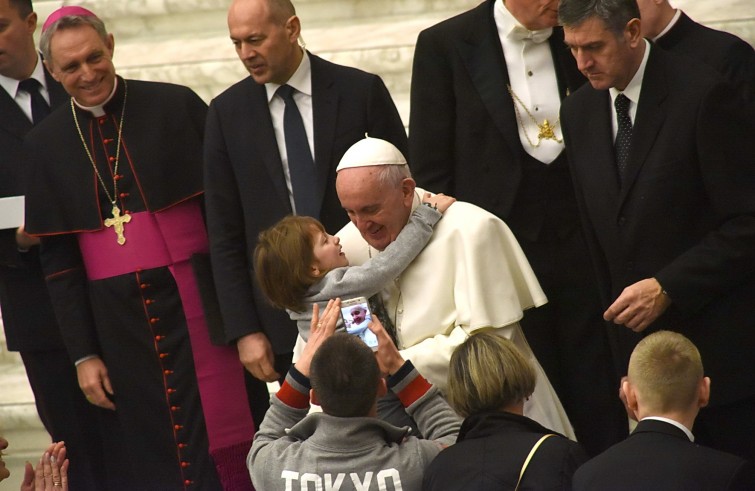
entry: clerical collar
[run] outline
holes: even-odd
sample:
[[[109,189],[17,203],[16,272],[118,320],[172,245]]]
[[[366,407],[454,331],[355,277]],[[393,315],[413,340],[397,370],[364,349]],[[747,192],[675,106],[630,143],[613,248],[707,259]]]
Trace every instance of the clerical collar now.
[[[503,35],[512,40],[518,40],[531,39],[535,42],[542,42],[548,39],[552,33],[553,27],[532,31],[522,25],[511,13],[506,7],[503,0],[496,0],[494,8],[497,24],[500,19],[499,29]]]
[[[0,74],[0,84],[11,97],[15,99],[18,91],[18,85],[20,84],[21,80],[14,79]],[[36,66],[29,78],[36,79],[47,92],[47,87],[44,69],[41,57],[38,53]]]
[[[105,106],[112,100],[118,88],[118,77],[115,77],[114,86],[110,94],[104,102],[98,105],[89,107],[79,104],[74,97],[73,101],[77,107],[92,114],[95,117],[100,117],[106,114]]]
[[[311,63],[307,51],[303,49],[303,54],[302,59],[297,69],[286,83],[297,91],[307,95],[311,97],[312,93],[311,84]],[[265,84],[268,103],[272,100],[277,90],[282,85],[271,82]]]
[[[682,11],[679,9],[675,9],[675,14],[665,28],[656,36],[651,40],[654,42],[658,41],[662,37],[671,30],[678,21],[680,19]]]
[[[677,421],[665,417],[657,416],[651,416],[640,419],[641,421],[650,420],[655,420],[664,422],[672,425],[678,428],[684,432],[691,442],[694,442],[694,436],[690,430],[685,426]]]

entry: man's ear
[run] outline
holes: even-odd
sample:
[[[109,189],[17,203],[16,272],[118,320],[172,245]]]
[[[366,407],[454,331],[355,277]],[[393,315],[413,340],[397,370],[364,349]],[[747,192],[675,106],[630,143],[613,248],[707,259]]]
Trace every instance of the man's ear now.
[[[295,15],[287,19],[285,27],[287,31],[288,39],[292,44],[297,42],[299,38],[301,29],[301,25],[299,17]]]
[[[107,36],[106,42],[106,46],[110,54],[111,60],[114,55],[114,38],[113,34],[109,33]]]
[[[636,421],[640,420],[639,419],[638,410],[638,404],[637,395],[635,389],[632,385],[626,378],[622,381],[621,389],[624,395],[628,416]]]
[[[700,382],[698,390],[698,407],[702,408],[707,406],[709,402],[710,396],[710,391],[711,379],[708,377],[703,377]]]
[[[412,206],[414,197],[414,192],[416,187],[416,183],[413,178],[404,178],[401,183],[401,190],[403,199],[405,206],[410,207]]]
[[[57,82],[61,82],[60,78],[58,76],[53,68],[53,64],[51,60],[45,59],[44,58],[43,63],[47,70],[51,75]]]
[[[634,48],[638,46],[640,42],[644,42],[641,32],[641,20],[638,18],[634,18],[629,21],[625,27],[624,34],[630,46]]]
[[[315,389],[310,389],[309,393],[310,399],[311,404],[318,405],[319,407],[320,403],[319,400],[314,390]]]
[[[36,12],[33,12],[29,14],[25,20],[27,28],[27,29],[31,35],[35,32],[37,25],[38,18]]]

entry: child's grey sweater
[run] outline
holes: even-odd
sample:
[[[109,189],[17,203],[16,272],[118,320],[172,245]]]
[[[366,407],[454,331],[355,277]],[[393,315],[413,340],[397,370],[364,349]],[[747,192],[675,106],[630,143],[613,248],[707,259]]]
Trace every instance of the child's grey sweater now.
[[[329,272],[318,282],[310,287],[304,299],[305,309],[301,312],[288,311],[291,319],[296,321],[299,333],[304,340],[308,339],[313,304],[318,303],[322,312],[329,299],[341,298],[343,300],[361,296],[368,298],[377,293],[402,273],[427,244],[433,232],[433,228],[443,215],[429,206],[418,206],[412,213],[408,221],[395,240],[381,252],[362,265],[337,268]],[[339,319],[339,326],[343,323]]]

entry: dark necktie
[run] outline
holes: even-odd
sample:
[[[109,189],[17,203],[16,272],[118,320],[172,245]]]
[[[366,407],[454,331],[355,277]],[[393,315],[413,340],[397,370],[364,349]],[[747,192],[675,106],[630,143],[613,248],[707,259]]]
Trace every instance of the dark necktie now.
[[[50,107],[40,92],[41,85],[35,78],[30,78],[20,82],[18,88],[30,94],[31,99],[32,117],[34,125],[38,123],[50,113]]]
[[[285,101],[284,125],[285,142],[292,188],[297,215],[304,215],[319,218],[320,203],[317,197],[317,182],[315,168],[302,118],[298,108],[293,98],[294,89],[287,85],[283,85],[275,92]]]
[[[629,112],[630,101],[624,94],[619,94],[614,101],[617,117],[618,129],[615,142],[615,149],[616,163],[620,180],[622,183],[625,174],[631,145],[632,131],[632,124]]]

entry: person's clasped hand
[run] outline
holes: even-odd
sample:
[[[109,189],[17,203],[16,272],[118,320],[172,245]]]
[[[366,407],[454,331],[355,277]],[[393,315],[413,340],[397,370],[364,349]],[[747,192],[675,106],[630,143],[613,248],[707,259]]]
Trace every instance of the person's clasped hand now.
[[[69,465],[69,461],[66,457],[66,450],[64,441],[50,444],[40,459],[35,470],[28,461],[25,466],[25,473],[20,490],[22,491],[68,491],[68,479],[67,472]]]
[[[457,200],[450,196],[448,196],[442,193],[434,194],[428,193],[430,192],[425,192],[424,197],[423,195],[422,203],[429,205],[442,214]]]

